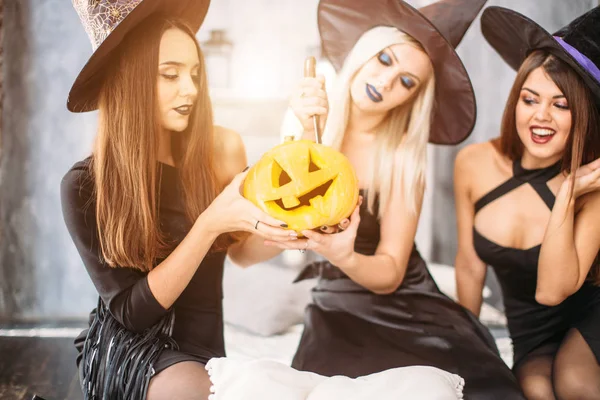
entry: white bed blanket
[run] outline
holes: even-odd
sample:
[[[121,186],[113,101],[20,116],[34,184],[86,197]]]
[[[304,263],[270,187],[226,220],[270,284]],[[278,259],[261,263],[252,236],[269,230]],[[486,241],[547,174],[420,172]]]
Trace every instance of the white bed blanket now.
[[[213,358],[206,366],[212,382],[210,400],[369,400],[395,400],[400,399],[423,400],[446,400],[463,399],[464,380],[459,376],[434,367],[420,366],[397,368],[354,379],[340,376],[326,377],[308,372],[297,371],[277,361],[265,359],[253,360],[245,360],[226,358]]]

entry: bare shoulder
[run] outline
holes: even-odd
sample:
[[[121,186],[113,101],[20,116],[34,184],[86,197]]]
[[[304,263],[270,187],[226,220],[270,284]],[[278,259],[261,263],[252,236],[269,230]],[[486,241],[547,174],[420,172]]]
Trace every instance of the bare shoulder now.
[[[456,190],[463,190],[468,193],[470,198],[476,199],[499,184],[510,175],[510,160],[500,152],[498,139],[493,139],[489,141],[469,145],[460,150],[456,157],[454,169],[454,184]]]
[[[244,144],[242,139],[240,135],[234,130],[217,125],[214,126],[215,143],[218,152],[224,155],[239,156],[241,152],[245,152]]]
[[[245,147],[241,136],[235,131],[215,124],[214,128],[216,161],[219,167],[218,173],[222,181],[228,183],[238,173],[242,171],[247,165],[247,161]]]
[[[501,156],[495,145],[493,140],[485,142],[470,144],[459,151],[456,157],[455,164],[455,168],[458,173],[462,171],[470,173],[478,169],[484,168],[491,163],[489,161],[495,161]]]

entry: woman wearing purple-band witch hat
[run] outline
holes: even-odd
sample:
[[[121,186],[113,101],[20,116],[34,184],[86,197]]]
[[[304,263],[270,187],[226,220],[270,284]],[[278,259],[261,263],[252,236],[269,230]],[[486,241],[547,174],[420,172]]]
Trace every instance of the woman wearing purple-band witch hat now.
[[[455,167],[455,186],[459,247],[456,260],[458,294],[460,303],[478,315],[487,263],[493,267],[501,284],[509,329],[514,348],[514,371],[528,399],[600,399],[600,268],[598,255],[600,246],[600,7],[596,7],[552,35],[531,20],[511,10],[499,7],[488,7],[482,15],[482,30],[486,39],[510,66],[518,71],[504,111],[500,138],[466,147],[458,155]]]

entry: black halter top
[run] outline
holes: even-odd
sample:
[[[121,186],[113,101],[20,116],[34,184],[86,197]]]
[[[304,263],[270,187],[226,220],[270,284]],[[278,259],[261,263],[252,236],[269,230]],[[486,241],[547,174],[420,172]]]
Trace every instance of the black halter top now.
[[[500,281],[505,297],[505,304],[508,309],[507,297],[527,298],[535,302],[535,290],[537,278],[537,266],[541,244],[535,246],[528,249],[520,249],[502,246],[488,239],[479,233],[474,226],[473,230],[475,250],[480,258],[489,265],[493,267]],[[549,188],[547,182],[558,175],[561,169],[561,161],[545,168],[531,170],[523,168],[519,160],[515,160],[513,164],[513,176],[503,183],[479,199],[475,204],[475,214],[487,205],[506,194],[525,184],[530,185],[545,203],[549,209],[552,209],[555,201],[555,196]]]
[[[527,249],[520,249],[501,246],[483,236],[474,228],[474,247],[479,257],[494,269],[502,290],[506,316],[514,351],[514,360],[515,366],[529,353],[544,344],[560,341],[568,329],[586,318],[590,309],[600,304],[600,288],[587,282],[575,293],[556,306],[546,306],[538,303],[535,298],[537,279],[537,270],[541,244]],[[513,166],[513,176],[477,201],[475,205],[476,213],[488,204],[524,184],[530,185],[550,209],[554,207],[555,197],[546,183],[558,175],[561,169],[561,161],[546,168],[528,170],[523,168],[519,161],[514,161]]]

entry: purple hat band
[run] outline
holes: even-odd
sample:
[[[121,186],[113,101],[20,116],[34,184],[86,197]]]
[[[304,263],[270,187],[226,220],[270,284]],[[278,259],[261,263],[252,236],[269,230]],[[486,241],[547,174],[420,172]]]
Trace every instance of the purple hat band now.
[[[583,67],[599,84],[600,82],[600,69],[588,58],[574,47],[570,45],[561,38],[554,35],[554,39]]]

